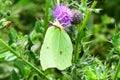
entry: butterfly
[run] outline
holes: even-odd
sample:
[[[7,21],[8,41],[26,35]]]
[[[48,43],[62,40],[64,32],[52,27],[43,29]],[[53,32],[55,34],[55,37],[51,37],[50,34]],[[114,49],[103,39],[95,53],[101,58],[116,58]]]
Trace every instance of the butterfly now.
[[[52,26],[47,29],[45,36],[40,52],[40,62],[43,70],[45,70],[49,68],[57,68],[58,70],[62,70],[66,69],[66,68],[71,66],[72,56],[73,48],[71,40],[69,36],[64,29],[64,28],[58,21],[54,21],[54,23],[51,22]]]

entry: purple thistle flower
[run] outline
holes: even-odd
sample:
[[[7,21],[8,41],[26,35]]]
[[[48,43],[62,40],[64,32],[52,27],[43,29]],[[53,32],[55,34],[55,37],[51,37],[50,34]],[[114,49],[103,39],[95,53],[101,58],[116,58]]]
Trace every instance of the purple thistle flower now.
[[[63,4],[59,4],[61,5],[57,5],[54,10],[53,12],[53,16],[55,20],[58,20],[61,25],[65,27],[67,27],[71,26],[71,22],[72,16],[71,12],[67,5]]]

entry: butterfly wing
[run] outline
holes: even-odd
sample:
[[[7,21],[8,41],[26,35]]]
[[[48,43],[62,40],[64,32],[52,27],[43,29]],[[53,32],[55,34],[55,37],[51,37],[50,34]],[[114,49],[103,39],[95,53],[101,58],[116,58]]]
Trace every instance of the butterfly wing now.
[[[48,68],[56,68],[60,70],[63,70],[70,66],[71,66],[72,54],[73,49],[71,41],[68,35],[64,30],[65,29],[61,29],[56,27],[49,27],[46,33],[45,37],[40,53],[40,58],[42,69],[45,70]]]

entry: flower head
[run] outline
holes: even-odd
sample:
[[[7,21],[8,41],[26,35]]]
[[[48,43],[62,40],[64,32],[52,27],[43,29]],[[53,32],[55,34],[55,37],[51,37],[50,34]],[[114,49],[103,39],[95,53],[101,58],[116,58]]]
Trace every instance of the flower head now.
[[[82,22],[83,18],[83,15],[80,13],[81,12],[75,9],[73,9],[71,10],[72,14],[72,18],[71,23],[74,24],[80,24],[78,23]]]
[[[65,27],[69,27],[71,25],[71,21],[72,17],[71,19],[72,16],[71,12],[67,5],[63,4],[59,4],[61,5],[57,5],[54,10],[53,12],[53,16],[55,20],[58,20],[61,25]]]

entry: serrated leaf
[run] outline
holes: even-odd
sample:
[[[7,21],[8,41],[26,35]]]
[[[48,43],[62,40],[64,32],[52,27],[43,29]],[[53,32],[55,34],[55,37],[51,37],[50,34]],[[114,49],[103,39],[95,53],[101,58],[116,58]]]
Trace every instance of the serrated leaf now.
[[[45,37],[40,53],[40,58],[42,69],[45,70],[49,68],[56,68],[60,70],[63,70],[70,66],[71,66],[72,54],[73,49],[71,41],[68,35],[64,30],[65,29],[61,29],[56,27],[49,27],[46,33]]]

